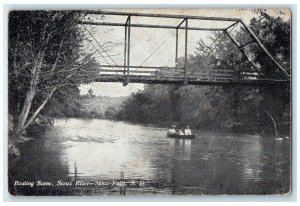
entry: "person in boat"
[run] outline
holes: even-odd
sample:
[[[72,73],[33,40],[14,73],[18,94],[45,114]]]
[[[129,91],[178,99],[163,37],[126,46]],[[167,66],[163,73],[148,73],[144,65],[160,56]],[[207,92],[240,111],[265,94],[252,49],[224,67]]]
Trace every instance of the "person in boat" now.
[[[180,130],[179,128],[178,135],[184,135],[184,134],[181,129]]]
[[[176,134],[176,130],[175,127],[177,126],[173,125],[172,124],[172,128],[167,132],[170,134]]]
[[[190,126],[186,126],[185,132],[184,130],[185,135],[191,135],[191,131],[189,127]]]

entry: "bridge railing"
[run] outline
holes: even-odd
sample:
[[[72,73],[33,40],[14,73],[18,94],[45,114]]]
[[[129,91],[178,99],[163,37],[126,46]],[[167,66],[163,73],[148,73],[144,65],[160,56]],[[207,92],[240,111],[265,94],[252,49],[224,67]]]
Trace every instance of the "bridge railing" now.
[[[113,66],[103,65],[99,70],[99,74],[102,78],[104,77],[113,78],[113,77],[126,79],[130,80],[132,77],[136,78],[141,77],[139,78],[157,79],[166,80],[172,79],[180,81],[186,81],[184,68],[176,67],[171,68],[169,67],[148,67],[146,66],[142,67],[136,66],[132,66],[128,69],[121,66]],[[220,81],[245,80],[255,80],[262,79],[258,72],[248,71],[238,71],[226,69],[222,70],[222,69],[197,69],[189,71],[188,76],[188,80],[209,81]]]

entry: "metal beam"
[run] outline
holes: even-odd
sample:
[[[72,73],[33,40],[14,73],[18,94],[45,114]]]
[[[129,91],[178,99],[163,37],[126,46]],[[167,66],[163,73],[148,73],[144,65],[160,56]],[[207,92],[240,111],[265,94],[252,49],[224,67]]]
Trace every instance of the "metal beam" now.
[[[187,55],[188,55],[187,51],[188,41],[188,19],[185,19],[186,24],[185,31],[185,56],[184,69],[185,67],[184,71],[184,75],[185,79],[184,80],[184,84],[187,85],[187,75],[188,63],[188,59]]]
[[[125,33],[124,48],[124,77],[126,74],[126,66],[127,60],[126,62],[127,58],[126,56],[127,48],[127,25],[125,25]]]
[[[190,78],[186,81],[190,85],[212,85],[216,86],[235,85],[260,87],[264,86],[268,87],[278,87],[289,86],[289,81],[283,80],[256,80],[250,79],[252,80],[216,80],[212,81],[203,79],[198,79],[200,80]],[[131,75],[130,82],[133,83],[157,84],[184,84],[184,79],[174,78],[160,78],[158,79],[154,76],[135,76]],[[94,79],[95,82],[123,82],[124,78],[121,76],[116,77],[115,75],[106,75],[101,77],[97,78]]]
[[[228,26],[225,30],[227,30],[232,27],[236,25],[238,22],[236,22]]]
[[[187,19],[186,18],[182,20],[178,26],[177,24],[176,31],[176,50],[175,61],[177,67],[178,57],[178,29],[185,29],[186,31],[186,28],[180,28],[180,27]]]
[[[241,20],[240,21],[241,23],[248,32],[253,38],[259,46],[267,55],[270,59],[277,67],[279,71],[284,76],[286,80],[290,81],[290,76],[284,68],[277,62],[266,48],[261,42],[253,31]]]
[[[171,67],[155,66],[133,66],[127,65],[126,68],[134,68],[149,69],[182,69],[182,70],[185,68],[179,67]],[[117,65],[100,65],[100,67],[114,68],[118,68],[123,67],[125,66]]]
[[[236,46],[237,47],[239,48],[239,43],[231,36],[227,30],[224,31],[226,34],[230,39]]]
[[[128,57],[127,55],[127,83],[129,83],[129,74],[130,58],[130,39],[131,23],[131,16],[128,16],[128,21],[127,19],[126,25],[128,28],[128,40],[127,53]]]
[[[186,18],[182,20],[178,26],[177,24],[177,29],[181,27],[180,26],[186,21]]]
[[[178,56],[178,29],[176,29],[176,44],[175,51],[176,49],[175,54],[175,62],[177,68]]]
[[[129,14],[126,20],[125,27],[127,25],[129,21],[130,16]]]
[[[126,76],[126,72],[127,60],[127,50],[128,48],[127,49],[128,45],[127,44],[128,40],[127,42],[128,38],[127,34],[128,32],[128,25],[130,18],[130,16],[128,16],[126,20],[125,27],[125,38],[124,53],[124,76]],[[124,82],[124,86],[125,86],[129,83],[126,82]]]
[[[166,25],[160,25],[142,24],[131,24],[131,27],[151,28],[171,29],[185,29],[185,27],[181,27]],[[126,25],[121,23],[117,23],[99,22],[95,22],[83,21],[79,21],[78,24],[89,25],[94,25],[111,26],[118,26],[122,27]],[[188,30],[192,30],[209,31],[222,31],[227,28],[205,28],[193,27],[189,27]]]
[[[248,42],[239,46],[239,48],[242,48],[249,44],[253,43],[254,42],[256,41],[252,40]]]
[[[129,70],[129,72],[130,74],[135,73],[150,74],[155,72],[158,70],[148,71],[150,70],[146,71],[134,70]],[[113,70],[111,70],[101,69],[97,71],[102,72],[107,72],[116,73],[120,73],[124,71],[120,69],[116,70],[117,69]]]
[[[240,46],[238,42],[229,34],[229,31],[228,33],[226,29],[225,32],[226,34],[230,39],[240,51],[247,59],[257,71],[259,74],[259,75],[263,76],[261,75],[261,71],[259,71],[257,67],[249,58],[246,54],[243,48],[241,47]]]
[[[182,19],[186,18],[198,20],[203,20],[222,21],[237,21],[241,20],[237,18],[233,18],[215,17],[195,16],[182,15],[178,15],[160,14],[150,14],[123,12],[116,12],[104,11],[86,10],[88,11],[84,11],[88,14],[95,14],[110,15],[114,15],[127,16],[129,15],[137,17],[150,17],[167,18],[171,18]]]

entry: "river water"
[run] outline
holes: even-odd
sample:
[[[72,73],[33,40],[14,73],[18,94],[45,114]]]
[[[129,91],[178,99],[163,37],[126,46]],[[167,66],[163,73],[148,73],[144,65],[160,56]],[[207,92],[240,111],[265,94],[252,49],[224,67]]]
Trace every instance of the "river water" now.
[[[95,181],[108,182],[124,180],[126,181],[147,182],[139,187],[122,186],[82,187],[72,187],[72,195],[119,194],[159,194],[279,194],[288,193],[290,186],[290,142],[285,140],[277,140],[273,138],[263,138],[258,135],[217,133],[194,130],[191,131],[196,135],[196,139],[189,140],[166,138],[167,128],[162,128],[116,121],[93,119],[87,119],[57,119],[53,128],[46,132],[46,137],[29,142],[23,147],[28,148],[26,157],[22,157],[14,163],[22,175],[15,174],[14,180],[18,178],[39,180],[46,180],[54,182],[58,180],[66,181],[78,181],[91,182]],[[28,194],[49,194],[35,187],[34,191],[26,192]],[[63,187],[65,192],[71,188]],[[61,195],[60,192],[56,193],[51,192],[55,195]],[[18,193],[26,194],[23,190]]]

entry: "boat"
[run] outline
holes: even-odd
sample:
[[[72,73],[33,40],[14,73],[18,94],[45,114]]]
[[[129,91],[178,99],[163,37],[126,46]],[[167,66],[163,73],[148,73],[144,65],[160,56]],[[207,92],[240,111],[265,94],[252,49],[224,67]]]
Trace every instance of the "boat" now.
[[[173,134],[167,133],[167,137],[174,138],[189,139],[195,139],[195,135],[185,135]]]

